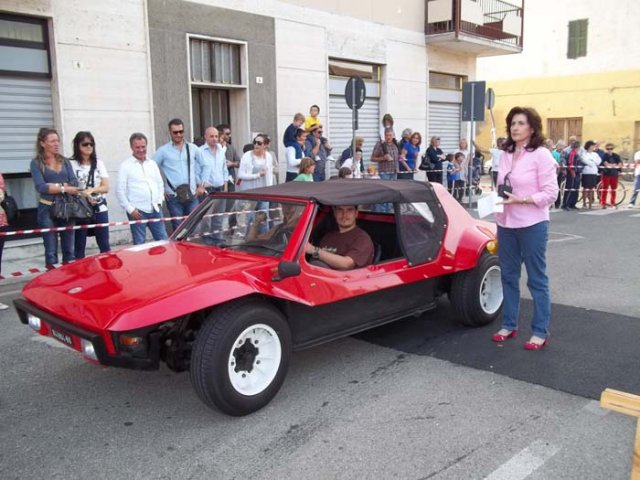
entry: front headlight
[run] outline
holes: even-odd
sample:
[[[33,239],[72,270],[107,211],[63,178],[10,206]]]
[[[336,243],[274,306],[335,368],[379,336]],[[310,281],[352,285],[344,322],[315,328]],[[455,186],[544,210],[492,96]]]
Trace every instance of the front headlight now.
[[[29,313],[27,316],[28,320],[28,325],[33,329],[38,332],[40,332],[41,328],[41,319],[33,314]]]

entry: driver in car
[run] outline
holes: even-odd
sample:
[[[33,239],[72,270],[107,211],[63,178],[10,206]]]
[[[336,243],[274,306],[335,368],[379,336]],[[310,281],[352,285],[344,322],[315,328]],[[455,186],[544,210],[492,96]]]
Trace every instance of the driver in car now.
[[[374,245],[369,235],[355,224],[358,213],[358,207],[353,205],[333,207],[333,213],[338,227],[337,231],[327,232],[320,241],[318,247],[308,243],[305,247],[305,253],[311,255],[313,259],[322,262],[335,270],[348,270],[363,267],[372,263],[374,255]]]

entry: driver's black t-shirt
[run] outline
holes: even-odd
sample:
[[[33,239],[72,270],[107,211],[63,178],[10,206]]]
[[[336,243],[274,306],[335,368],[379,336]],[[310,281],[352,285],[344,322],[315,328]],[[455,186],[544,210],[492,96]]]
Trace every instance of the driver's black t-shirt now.
[[[372,241],[368,234],[361,228],[357,227],[343,234],[338,231],[333,231],[326,234],[320,242],[320,248],[325,248],[339,255],[350,257],[354,262],[356,268],[363,267],[372,263],[374,254],[374,246]]]

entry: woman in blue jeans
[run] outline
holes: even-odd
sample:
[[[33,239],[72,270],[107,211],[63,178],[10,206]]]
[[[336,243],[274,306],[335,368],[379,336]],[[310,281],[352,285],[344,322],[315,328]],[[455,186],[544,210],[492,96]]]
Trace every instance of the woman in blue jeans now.
[[[90,131],[79,131],[73,141],[73,156],[70,161],[75,175],[78,180],[78,185],[81,190],[82,194],[86,196],[93,207],[94,213],[90,219],[77,222],[79,224],[92,224],[109,223],[106,196],[109,190],[109,175],[105,165],[101,160],[97,159],[95,140]],[[74,252],[76,260],[85,258],[86,241],[88,229],[80,229],[75,231],[75,245]],[[109,227],[94,227],[95,238],[101,253],[110,251],[109,234]]]
[[[540,350],[548,341],[551,304],[549,290],[549,283],[546,271],[546,250],[548,237],[549,207],[556,199],[558,192],[556,173],[556,163],[548,149],[543,146],[542,120],[533,108],[513,107],[506,118],[507,139],[504,144],[504,152],[501,157],[497,182],[498,188],[502,185],[511,185],[513,192],[504,194],[504,212],[495,214],[498,227],[498,252],[501,272],[504,301],[502,328],[492,336],[492,340],[500,343],[517,336],[520,304],[520,279],[522,263],[526,266],[528,280],[527,284],[533,300],[532,337],[523,345],[526,350]]]
[[[36,157],[31,161],[30,168],[33,181],[39,196],[37,216],[37,223],[40,228],[48,228],[74,226],[74,220],[66,221],[52,218],[52,206],[56,196],[63,194],[79,195],[78,183],[69,161],[59,153],[60,142],[56,130],[49,128],[41,128],[38,133],[36,144]],[[45,251],[45,262],[47,270],[54,268],[58,262],[58,232],[46,232],[42,234]],[[61,242],[63,264],[75,260],[74,251],[74,230],[59,231]]]

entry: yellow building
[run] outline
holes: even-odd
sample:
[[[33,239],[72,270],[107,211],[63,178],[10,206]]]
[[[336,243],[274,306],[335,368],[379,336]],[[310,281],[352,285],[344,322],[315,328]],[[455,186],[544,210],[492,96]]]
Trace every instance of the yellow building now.
[[[630,0],[617,0],[610,9],[602,9],[600,3],[592,0],[577,2],[552,2],[548,0],[527,3],[524,31],[527,39],[521,54],[478,59],[477,79],[486,79],[488,87],[494,90],[496,99],[494,108],[497,136],[505,135],[505,118],[510,108],[517,105],[534,107],[542,116],[545,135],[555,141],[575,135],[582,141],[595,140],[615,143],[617,152],[627,159],[640,149],[640,52],[631,45],[637,45],[640,35],[633,24],[640,16],[640,4]],[[477,123],[477,145],[488,146],[491,142],[491,123],[488,111],[485,122]]]

